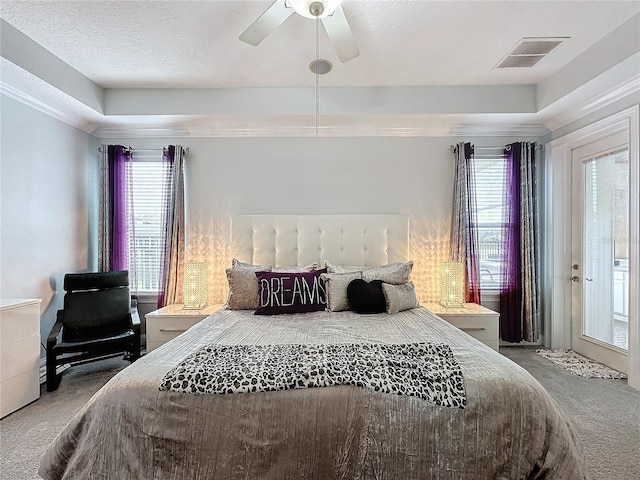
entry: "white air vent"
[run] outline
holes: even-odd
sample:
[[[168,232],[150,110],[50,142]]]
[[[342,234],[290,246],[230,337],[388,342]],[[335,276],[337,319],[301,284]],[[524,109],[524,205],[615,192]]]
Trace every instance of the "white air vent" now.
[[[535,65],[564,41],[571,37],[523,37],[510,51],[494,68],[523,68],[531,67]]]

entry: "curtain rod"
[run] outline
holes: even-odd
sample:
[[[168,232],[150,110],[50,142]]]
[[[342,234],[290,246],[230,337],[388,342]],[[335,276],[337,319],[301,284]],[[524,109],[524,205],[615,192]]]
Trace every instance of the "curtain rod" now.
[[[510,145],[500,145],[498,146],[473,146],[474,151],[475,150],[490,150],[505,149],[509,151],[511,147]],[[535,148],[536,150],[540,150],[542,149],[542,145],[538,144],[537,143]],[[455,145],[450,145],[449,148],[454,151],[458,147]]]
[[[134,151],[137,152],[144,152],[157,151],[161,151],[165,152],[166,148],[144,149],[134,149],[134,148],[130,146],[124,148],[130,152]],[[183,149],[185,153],[189,153],[191,151],[190,147],[185,147]],[[102,153],[102,147],[98,147],[98,151]]]

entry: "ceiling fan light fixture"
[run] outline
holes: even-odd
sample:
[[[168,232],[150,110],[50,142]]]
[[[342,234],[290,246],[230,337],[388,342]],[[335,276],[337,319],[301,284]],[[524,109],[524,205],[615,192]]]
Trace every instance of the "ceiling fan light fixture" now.
[[[328,73],[332,70],[333,66],[331,62],[325,59],[318,59],[312,61],[309,65],[309,70],[314,74],[319,75],[323,75]]]
[[[341,3],[341,0],[286,0],[286,3],[297,13],[305,18],[314,19],[318,18],[320,19],[332,15]]]

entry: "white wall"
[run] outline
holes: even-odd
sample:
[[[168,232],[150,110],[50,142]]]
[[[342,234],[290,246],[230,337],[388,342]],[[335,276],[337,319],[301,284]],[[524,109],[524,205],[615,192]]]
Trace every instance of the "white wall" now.
[[[93,189],[97,189],[97,180],[90,183],[90,164],[86,157],[97,148],[96,138],[0,94],[0,132],[1,136],[0,165],[0,295],[4,298],[41,298],[41,339],[43,344],[55,320],[56,310],[62,306],[63,293],[62,280],[65,273],[87,270],[90,258],[95,257],[95,252],[90,251],[89,234],[89,205]]]
[[[267,213],[296,214],[368,213],[393,213],[408,214],[411,219],[410,255],[415,262],[413,276],[422,302],[437,300],[438,288],[437,265],[448,258],[452,209],[454,165],[449,145],[460,140],[455,138],[378,138],[237,138],[107,139],[103,143],[130,145],[139,149],[179,143],[191,148],[186,161],[187,228],[188,261],[207,261],[210,266],[209,284],[210,302],[221,303],[226,299],[227,285],[223,270],[230,264],[232,254],[229,250],[229,217],[234,214]],[[471,139],[477,145],[500,145],[520,139],[489,138]]]

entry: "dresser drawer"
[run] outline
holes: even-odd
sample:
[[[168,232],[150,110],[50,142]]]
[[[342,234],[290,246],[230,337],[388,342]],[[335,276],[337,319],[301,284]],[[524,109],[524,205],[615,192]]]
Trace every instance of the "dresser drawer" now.
[[[441,317],[464,332],[477,339],[483,341],[496,341],[498,337],[498,317],[485,315],[481,316],[471,316],[453,315],[449,316],[445,314],[440,314]]]
[[[155,316],[151,322],[147,316],[147,338],[148,342],[166,342],[174,338],[187,330],[192,326],[201,321],[205,317],[159,317]]]
[[[33,303],[27,303],[15,306],[7,306],[0,309],[0,345],[4,345],[36,335],[40,335],[40,302],[33,301]],[[40,348],[38,345],[38,356]]]
[[[40,351],[40,334],[21,340],[0,346],[0,383],[34,369],[39,369]]]
[[[0,383],[0,418],[1,418],[29,403],[38,399],[40,394],[39,371],[39,366]]]
[[[181,304],[172,304],[149,313],[145,316],[146,322],[146,341],[147,353],[181,334],[197,323],[201,321],[221,307],[221,305],[209,305],[199,310],[192,310],[184,309]]]
[[[499,315],[498,313],[480,305],[472,303],[466,303],[462,306],[458,307],[451,307],[447,308],[437,303],[429,303],[424,306],[432,312],[444,320],[495,350],[499,352]]]

